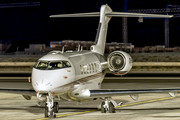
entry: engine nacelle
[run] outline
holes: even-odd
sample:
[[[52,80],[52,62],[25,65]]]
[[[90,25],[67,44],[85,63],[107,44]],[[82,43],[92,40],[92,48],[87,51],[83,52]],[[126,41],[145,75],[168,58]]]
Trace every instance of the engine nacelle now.
[[[132,60],[131,56],[127,53],[122,51],[115,51],[110,54],[109,55],[107,59],[108,66],[111,72],[115,75],[122,75],[126,74],[131,70],[133,61]]]

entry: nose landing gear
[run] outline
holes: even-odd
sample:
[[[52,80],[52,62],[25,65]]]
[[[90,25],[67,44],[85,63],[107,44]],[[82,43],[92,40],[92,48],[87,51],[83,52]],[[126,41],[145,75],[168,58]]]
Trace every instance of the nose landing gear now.
[[[50,96],[47,96],[47,100],[45,106],[45,117],[54,118],[56,117],[56,114],[54,114],[58,112],[58,103],[56,102],[54,102],[52,94],[49,92],[48,95]]]

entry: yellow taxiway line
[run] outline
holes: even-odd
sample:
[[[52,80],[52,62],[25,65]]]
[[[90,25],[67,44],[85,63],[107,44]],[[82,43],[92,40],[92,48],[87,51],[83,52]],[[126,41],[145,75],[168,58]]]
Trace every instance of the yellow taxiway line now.
[[[124,107],[136,105],[141,104],[149,103],[159,101],[171,99],[175,98],[173,97],[169,97],[165,98],[156,99],[145,101],[132,103],[119,106],[115,106],[114,108]]]
[[[124,107],[136,105],[142,104],[155,102],[160,101],[172,99],[175,97],[169,97],[165,98],[156,99],[145,101],[132,103],[119,106],[115,106],[115,108]],[[95,109],[93,110],[80,112],[65,114],[61,115],[57,115],[56,118],[58,118],[70,116],[80,114],[88,113],[96,111],[99,111],[99,109]],[[50,119],[48,118],[41,118],[37,119],[34,120],[41,120]]]
[[[69,116],[80,114],[89,113],[90,112],[99,111],[99,109],[95,109],[95,110],[86,111],[73,113],[65,114],[61,115],[57,115],[56,118],[64,117]],[[42,118],[38,119],[35,120],[41,120],[50,119],[48,118]]]

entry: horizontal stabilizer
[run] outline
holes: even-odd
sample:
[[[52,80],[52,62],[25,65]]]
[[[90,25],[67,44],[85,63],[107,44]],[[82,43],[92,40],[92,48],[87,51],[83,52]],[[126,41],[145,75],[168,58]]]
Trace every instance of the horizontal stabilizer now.
[[[92,12],[90,13],[81,13],[69,14],[65,14],[53,15],[49,16],[52,18],[63,17],[99,17],[100,16],[100,12]]]
[[[104,14],[109,17],[146,17],[161,18],[170,18],[174,16],[172,15],[166,15],[154,14],[150,14],[136,13],[121,12],[113,12],[109,13]]]
[[[146,17],[161,18],[170,18],[174,16],[172,15],[166,15],[154,14],[150,14],[136,13],[120,12],[109,12],[111,13],[106,13],[105,16],[110,17]],[[65,17],[98,17],[100,16],[100,12],[91,12],[89,13],[81,13],[67,14],[63,14],[53,15],[49,16],[52,18]]]

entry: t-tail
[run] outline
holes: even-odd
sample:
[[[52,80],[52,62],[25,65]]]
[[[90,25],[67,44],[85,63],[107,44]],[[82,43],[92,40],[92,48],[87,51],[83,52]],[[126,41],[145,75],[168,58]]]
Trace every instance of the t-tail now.
[[[111,8],[106,4],[101,6],[100,12],[84,13],[67,14],[56,15],[52,15],[50,16],[51,18],[64,17],[100,17],[99,25],[98,28],[95,41],[95,45],[92,45],[90,49],[91,49],[92,52],[95,52],[100,54],[103,55],[104,53],[106,41],[107,32],[108,28],[108,24],[112,16],[113,17],[145,17],[162,18],[170,18],[174,16],[170,15],[166,15],[152,14],[147,14],[135,13],[119,12],[113,12]]]

